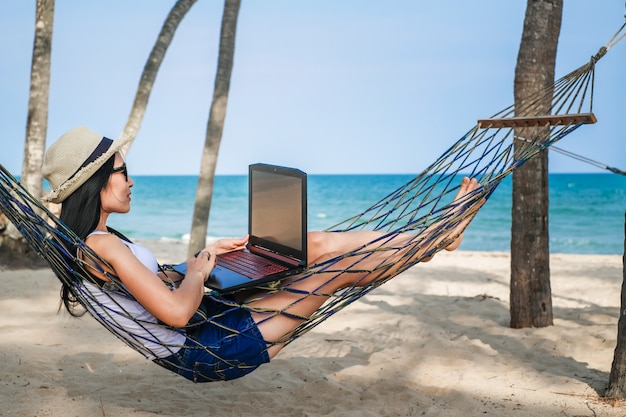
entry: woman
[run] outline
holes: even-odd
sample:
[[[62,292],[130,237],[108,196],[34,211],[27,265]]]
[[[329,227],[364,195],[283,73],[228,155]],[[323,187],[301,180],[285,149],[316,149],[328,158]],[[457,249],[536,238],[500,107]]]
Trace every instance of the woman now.
[[[61,136],[46,152],[43,172],[53,189],[46,200],[62,204],[60,219],[108,264],[93,265],[89,272],[96,278],[91,282],[86,281],[77,287],[94,297],[87,308],[108,325],[121,327],[125,338],[136,345],[149,357],[189,379],[200,381],[238,378],[267,362],[281,350],[288,335],[306,318],[310,317],[336,290],[350,286],[363,286],[375,279],[375,274],[357,273],[316,273],[305,279],[289,281],[283,290],[244,300],[245,308],[222,303],[206,296],[204,284],[216,263],[217,256],[223,253],[243,249],[248,238],[222,239],[205,247],[198,256],[188,260],[186,275],[180,276],[171,271],[161,271],[155,257],[147,249],[129,241],[106,226],[110,213],[126,213],[130,210],[132,182],[120,151],[122,143],[108,139],[83,127],[78,127]],[[369,243],[383,235],[379,232],[362,231],[341,233],[311,232],[308,236],[308,259],[315,264]],[[413,257],[422,257],[427,250],[449,238],[450,244],[445,248],[452,251],[460,245],[462,229],[469,223],[469,218],[450,232],[416,252]],[[390,254],[373,252],[358,265],[360,269],[374,268],[386,262]],[[134,299],[113,295],[108,290],[109,274],[115,275]],[[174,329],[186,327],[200,306],[215,320],[187,328],[183,333]],[[463,178],[457,199],[479,187],[476,180]],[[70,288],[63,286],[62,300],[68,310],[73,314],[73,298]],[[393,239],[393,245],[402,248],[405,241],[415,239],[415,235],[399,235]],[[342,270],[355,262],[354,258],[334,265],[333,270]],[[210,352],[199,346],[212,346]],[[390,263],[388,269],[400,268]],[[222,368],[218,362],[229,363]],[[164,281],[176,285],[164,285]]]

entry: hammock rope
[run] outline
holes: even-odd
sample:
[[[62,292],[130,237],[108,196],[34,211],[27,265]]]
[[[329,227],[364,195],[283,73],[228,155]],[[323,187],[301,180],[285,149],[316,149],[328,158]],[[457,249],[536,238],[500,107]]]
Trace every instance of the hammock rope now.
[[[620,169],[615,167],[612,167],[608,165],[592,159],[555,146],[553,146],[549,149],[562,154],[576,160],[583,162],[601,169],[603,169],[619,175],[626,176],[626,171]]]
[[[558,80],[551,86],[530,99],[520,108],[508,107],[488,119],[482,119],[421,173],[368,208],[327,230],[340,233],[365,230],[382,232],[375,241],[309,267],[295,282],[323,274],[333,280],[346,273],[367,273],[367,285],[344,288],[332,294],[324,293],[322,284],[317,290],[306,292],[287,287],[279,282],[261,286],[257,295],[243,302],[235,298],[208,291],[204,297],[223,306],[226,311],[245,309],[264,314],[267,320],[283,315],[303,322],[275,343],[288,344],[385,282],[447,246],[459,235],[459,230],[489,197],[504,178],[528,160],[585,124],[595,122],[592,107],[594,72],[595,64],[616,43],[625,36],[616,34],[589,62]],[[22,234],[31,247],[47,261],[60,281],[70,285],[74,296],[86,310],[108,330],[132,348],[149,358],[159,357],[159,350],[165,349],[172,352],[181,346],[168,346],[159,338],[163,329],[178,332],[186,336],[185,348],[200,349],[215,355],[211,347],[204,345],[192,336],[194,327],[206,323],[221,327],[227,333],[237,333],[220,323],[219,318],[200,309],[186,328],[174,328],[136,316],[125,310],[120,300],[132,298],[118,279],[97,266],[107,264],[21,185],[4,167],[0,164],[0,209]],[[327,301],[310,317],[304,317],[282,310],[259,310],[253,302],[280,291],[287,291],[303,297],[327,297]],[[482,187],[460,199],[454,200],[462,175],[476,178]],[[87,271],[94,266],[112,280],[99,291],[98,280]],[[221,357],[221,369],[248,366]],[[170,370],[177,371],[180,365],[157,359],[157,363]],[[115,308],[105,307],[101,299],[102,293],[114,301]],[[365,262],[385,251],[384,260],[372,265]],[[67,249],[68,245],[76,247],[84,255],[79,259]],[[194,374],[201,381],[212,380],[194,369]],[[263,341],[269,348],[274,344]]]

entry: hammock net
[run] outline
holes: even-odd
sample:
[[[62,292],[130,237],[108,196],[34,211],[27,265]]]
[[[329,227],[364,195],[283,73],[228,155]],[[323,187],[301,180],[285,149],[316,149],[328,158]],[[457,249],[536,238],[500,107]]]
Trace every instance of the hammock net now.
[[[310,317],[293,317],[302,323],[280,339],[278,343],[286,345],[385,282],[445,247],[457,237],[467,222],[494,191],[503,178],[530,159],[584,124],[596,122],[592,110],[593,84],[595,63],[623,36],[614,38],[584,65],[561,78],[552,85],[527,100],[522,108],[511,106],[486,119],[480,120],[424,171],[364,211],[328,229],[338,233],[365,230],[380,231],[375,241],[311,266],[295,279],[305,281],[320,273],[332,280],[346,273],[367,273],[367,285],[346,287],[331,294],[314,291],[300,294],[302,299],[322,295],[328,300]],[[217,318],[200,309],[186,328],[175,328],[139,318],[115,300],[132,297],[114,275],[106,274],[113,282],[103,288],[104,294],[112,299],[118,308],[105,307],[101,300],[102,292],[93,292],[97,280],[88,272],[87,265],[107,265],[92,250],[22,186],[4,167],[0,165],[0,208],[36,252],[46,260],[60,281],[71,286],[73,295],[84,308],[107,329],[128,345],[148,358],[159,357],[157,350],[174,348],[160,341],[160,327],[186,335],[186,348],[207,350],[210,354],[212,348],[194,339],[189,330],[205,322],[224,327]],[[207,290],[205,297],[229,309],[253,309],[250,304],[254,301],[280,291],[296,291],[280,282],[276,282],[260,287],[253,297],[241,302],[235,294],[224,295]],[[454,199],[462,176],[476,177],[482,187],[460,199]],[[377,264],[367,263],[368,256],[385,251],[384,260]],[[284,310],[264,311],[267,320],[288,313]],[[157,359],[157,363],[174,372],[180,365]],[[220,365],[224,370],[243,365],[224,359]],[[84,255],[78,260],[75,251],[68,251],[67,247],[77,248]],[[411,236],[398,245],[397,236]],[[233,329],[223,328],[226,339]],[[273,344],[263,341],[268,348]]]

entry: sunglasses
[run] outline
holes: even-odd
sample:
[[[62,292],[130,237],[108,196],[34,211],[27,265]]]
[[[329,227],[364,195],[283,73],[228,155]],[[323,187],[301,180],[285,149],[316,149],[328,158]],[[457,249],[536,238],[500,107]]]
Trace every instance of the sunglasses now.
[[[128,181],[128,173],[126,164],[124,163],[122,166],[115,168],[112,169],[112,174],[115,173],[119,172],[123,173],[124,176],[126,181]]]

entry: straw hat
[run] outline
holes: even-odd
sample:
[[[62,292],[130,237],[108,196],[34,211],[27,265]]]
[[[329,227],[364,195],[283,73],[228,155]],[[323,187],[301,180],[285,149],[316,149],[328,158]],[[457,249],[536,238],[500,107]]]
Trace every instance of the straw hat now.
[[[91,177],[100,167],[126,144],[127,140],[118,139],[114,141],[94,132],[83,126],[79,126],[67,132],[51,145],[45,155],[42,173],[53,189],[48,195],[44,196],[42,200],[60,204]]]

